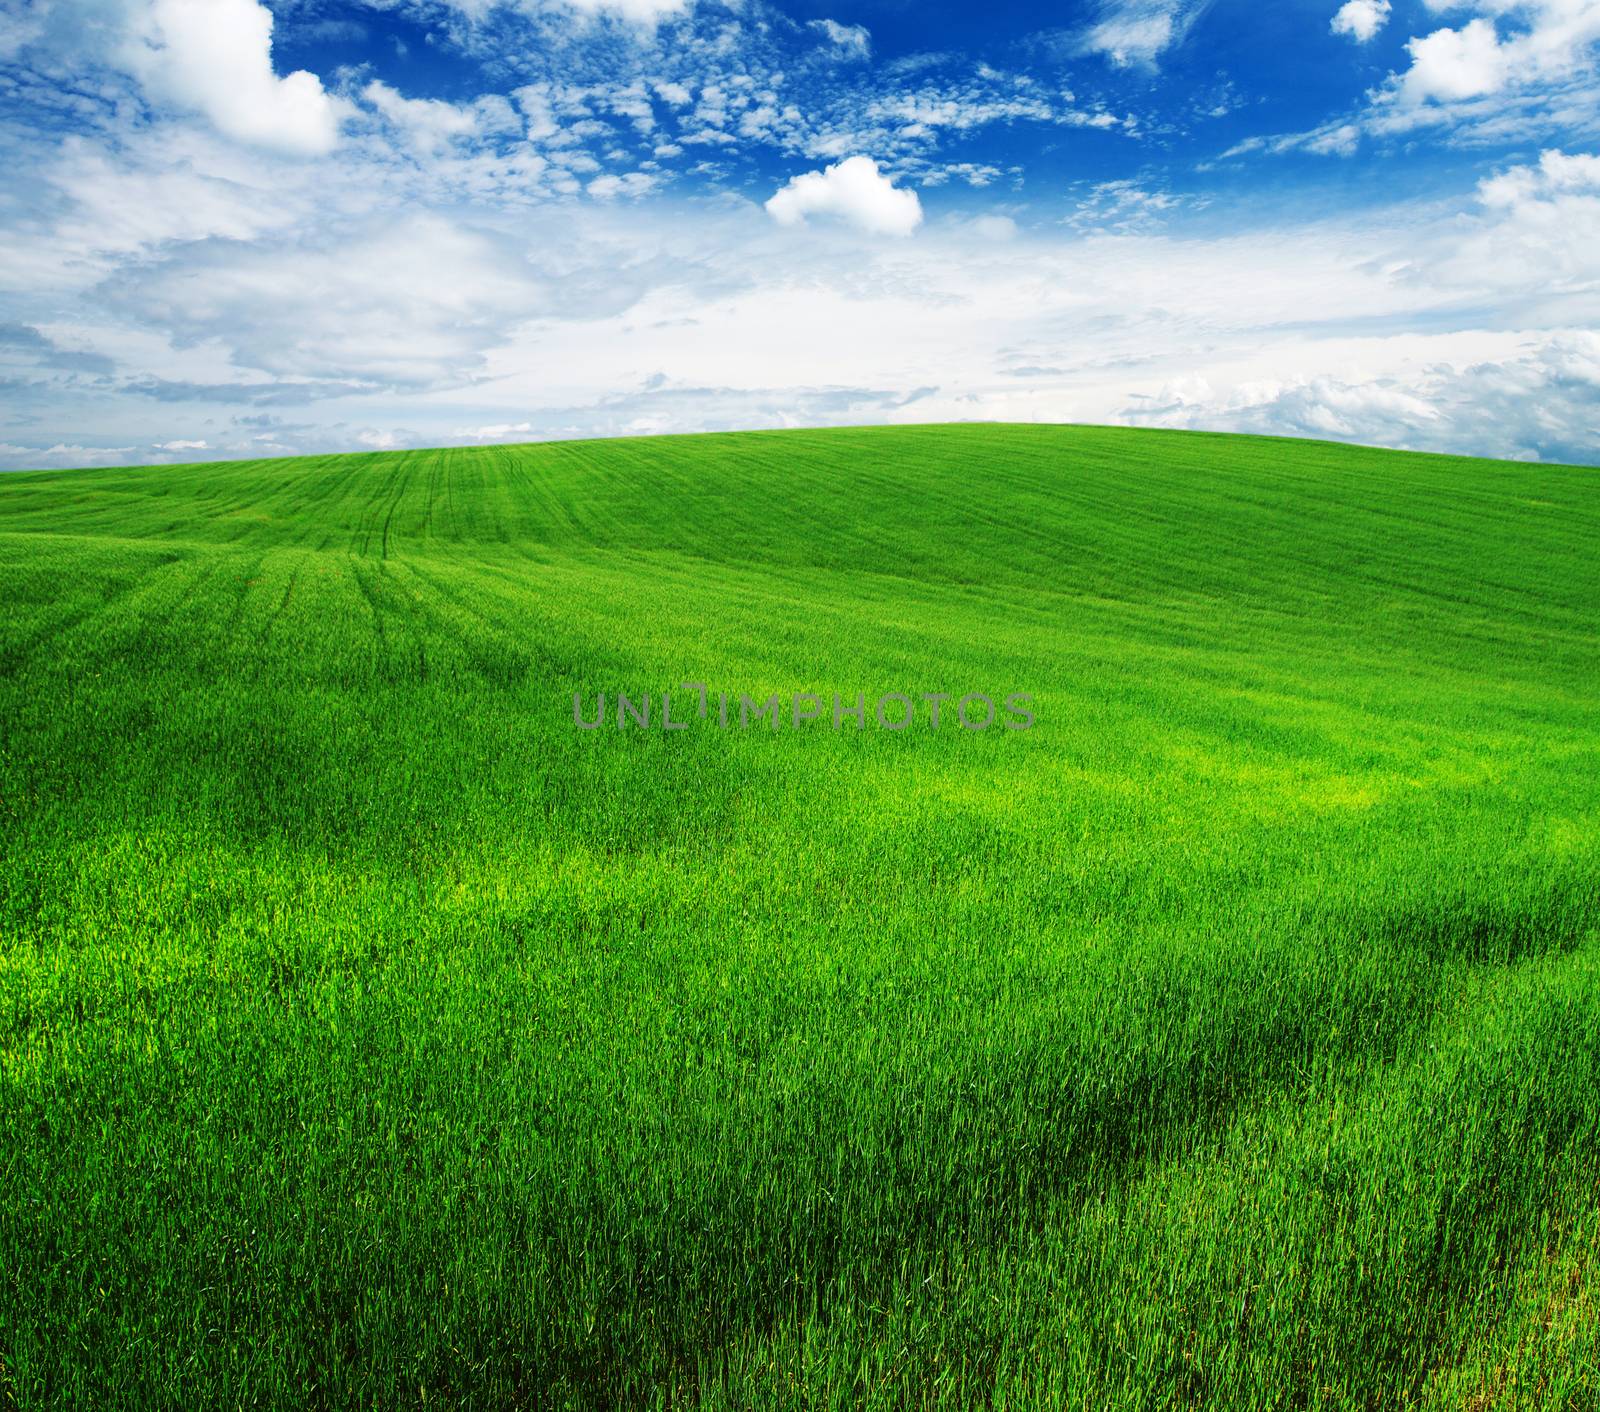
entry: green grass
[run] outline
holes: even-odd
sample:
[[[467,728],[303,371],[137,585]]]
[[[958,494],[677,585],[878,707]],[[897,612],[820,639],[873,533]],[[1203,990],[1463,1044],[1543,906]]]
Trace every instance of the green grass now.
[[[1600,1382],[1600,473],[1293,442],[1096,429],[936,427],[568,444],[0,477],[0,1407],[1263,1407],[1594,1408]],[[734,693],[1032,692],[1034,730],[575,730],[572,694],[658,693],[689,680]]]

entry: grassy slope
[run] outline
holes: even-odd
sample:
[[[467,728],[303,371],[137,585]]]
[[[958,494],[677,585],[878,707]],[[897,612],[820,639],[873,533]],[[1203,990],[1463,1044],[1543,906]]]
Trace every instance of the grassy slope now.
[[[0,477],[0,1405],[677,1403],[1334,1406],[1592,1405],[1597,1392],[1600,757],[1600,506],[1595,473],[1240,438],[1026,427],[768,434]],[[1033,732],[577,733],[571,692],[658,691],[688,679],[735,691],[1032,690]]]

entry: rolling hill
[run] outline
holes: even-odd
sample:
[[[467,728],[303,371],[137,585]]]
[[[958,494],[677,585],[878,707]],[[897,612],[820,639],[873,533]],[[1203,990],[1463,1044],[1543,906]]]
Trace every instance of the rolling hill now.
[[[0,476],[0,1401],[40,1406],[1593,1407],[1600,1387],[1600,472],[1229,436],[1024,426],[760,433]],[[998,708],[987,730],[950,713],[977,696]],[[889,694],[915,713],[900,731],[875,716]],[[1031,728],[1006,728],[1010,695],[1031,701]],[[652,699],[650,729],[616,709]],[[780,704],[742,725],[739,704]]]

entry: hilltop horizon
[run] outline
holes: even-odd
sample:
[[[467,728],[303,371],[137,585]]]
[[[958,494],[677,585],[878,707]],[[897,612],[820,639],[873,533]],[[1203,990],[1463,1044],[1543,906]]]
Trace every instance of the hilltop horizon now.
[[[238,463],[267,464],[335,459],[361,461],[398,455],[456,451],[500,451],[593,442],[625,442],[821,434],[886,433],[962,428],[1003,430],[1025,428],[1120,432],[1160,438],[1223,438],[1387,452],[1402,456],[1417,456],[1570,469],[1600,469],[1600,450],[1593,461],[1544,461],[1534,457],[1511,458],[1483,455],[1468,451],[1439,451],[1333,439],[1293,433],[1262,433],[1204,429],[1131,427],[1112,423],[979,420],[915,423],[840,423],[804,427],[782,426],[729,427],[714,430],[641,433],[608,433],[530,438],[520,441],[453,443],[407,447],[402,451],[365,448],[312,450],[265,456],[240,453],[183,460],[134,461],[115,465],[21,466],[0,469],[0,475],[58,474],[124,470],[171,470]]]

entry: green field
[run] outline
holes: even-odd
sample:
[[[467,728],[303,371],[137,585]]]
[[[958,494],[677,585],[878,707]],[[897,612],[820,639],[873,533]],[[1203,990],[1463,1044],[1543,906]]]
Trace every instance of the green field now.
[[[932,427],[616,441],[0,476],[0,1407],[1596,1407],[1600,1384],[1600,472],[1239,437],[1051,427]],[[869,717],[879,695],[1031,693],[1032,730],[881,729]],[[707,683],[713,706],[684,731],[575,728],[572,697],[660,692]],[[868,697],[868,722],[716,723],[716,692]]]

